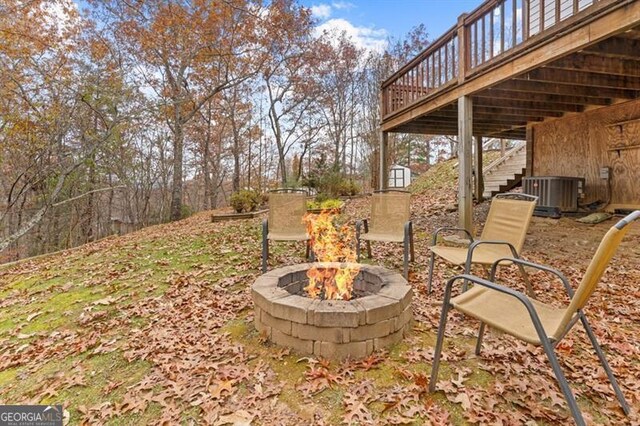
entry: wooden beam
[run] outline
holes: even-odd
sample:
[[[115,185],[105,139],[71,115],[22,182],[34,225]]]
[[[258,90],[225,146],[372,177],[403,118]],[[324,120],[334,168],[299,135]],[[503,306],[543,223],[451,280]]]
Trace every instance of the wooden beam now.
[[[452,135],[457,135],[458,131],[457,126],[443,125],[435,123],[431,124],[416,124],[410,123],[397,128],[396,132],[406,133]],[[525,126],[513,126],[506,125],[502,126],[496,126],[485,128],[473,128],[473,136],[482,136],[491,135],[491,137],[501,137],[497,135],[504,135],[505,133],[523,135],[518,139],[524,139],[525,130]],[[505,138],[509,136],[501,136]]]
[[[533,81],[539,81],[591,87],[596,88],[600,87],[636,90],[640,90],[640,77],[633,77],[613,75],[608,75],[578,71],[568,71],[544,67],[529,72],[518,78]]]
[[[467,230],[473,235],[472,186],[472,147],[473,139],[472,135],[473,123],[473,101],[471,97],[463,96],[458,101],[458,149],[459,171],[458,209],[459,217],[459,226]]]
[[[568,104],[547,102],[501,99],[479,97],[475,97],[475,105],[482,107],[498,107],[502,108],[528,110],[549,111],[572,112],[581,112],[585,110],[583,105]]]
[[[633,58],[637,58],[640,51],[640,40],[632,39],[628,38],[612,37],[596,44],[584,48],[583,52],[593,53],[610,57]]]
[[[637,51],[635,59],[625,59],[608,57],[592,54],[574,54],[551,63],[547,66],[551,68],[580,71],[635,77],[640,77],[640,51]]]
[[[497,88],[488,89],[474,94],[474,98],[483,97],[481,98],[502,99],[533,101],[544,102],[561,103],[581,105],[599,105],[606,106],[612,103],[610,99],[605,97],[600,98],[596,97],[580,96],[566,95],[551,93],[545,93],[526,91],[502,90],[499,85]]]
[[[584,86],[572,86],[553,82],[531,81],[519,79],[516,78],[510,81],[504,82],[494,87],[495,89],[531,93],[563,95],[572,95],[583,96],[589,98],[624,99],[635,99],[639,97],[639,90],[603,88],[595,88]]]
[[[482,136],[478,136],[474,139],[476,140],[475,151],[475,189],[475,196],[478,203],[483,201],[484,186],[483,171],[483,140]]]
[[[379,184],[379,189],[382,190],[388,188],[388,175],[389,171],[388,162],[388,132],[382,131],[380,133],[379,147],[380,155],[380,166],[379,175],[380,179]]]
[[[515,125],[517,124],[524,125],[528,122],[538,122],[542,121],[546,118],[542,116],[524,115],[517,115],[513,114],[509,115],[497,115],[493,112],[478,111],[478,110],[474,108],[474,125],[508,124]],[[449,114],[439,113],[434,113],[422,118],[422,117],[413,121],[419,123],[423,121],[426,123],[431,122],[437,122],[450,123],[453,125],[457,120],[457,116],[453,116]]]
[[[531,110],[506,105],[504,106],[478,106],[476,102],[474,105],[474,117],[482,119],[489,118],[500,121],[516,120],[539,121],[549,117],[562,117],[565,113],[561,111]],[[453,120],[457,120],[457,111],[453,109],[448,108],[441,109],[433,113],[422,116],[417,119],[436,117],[450,118]]]

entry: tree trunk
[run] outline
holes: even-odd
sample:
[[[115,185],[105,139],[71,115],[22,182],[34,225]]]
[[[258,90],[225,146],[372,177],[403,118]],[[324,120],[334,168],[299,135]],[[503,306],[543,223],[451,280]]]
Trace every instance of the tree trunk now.
[[[171,198],[171,205],[170,220],[175,221],[181,219],[182,213],[182,205],[183,187],[182,183],[183,177],[183,150],[184,138],[182,126],[179,120],[175,120],[174,125],[173,156],[173,174]]]
[[[207,131],[204,142],[202,165],[204,180],[204,203],[206,209],[212,209],[213,205],[212,201],[213,197],[212,192],[213,192],[210,167],[211,155],[210,149],[211,139],[211,100],[208,104],[207,113]]]

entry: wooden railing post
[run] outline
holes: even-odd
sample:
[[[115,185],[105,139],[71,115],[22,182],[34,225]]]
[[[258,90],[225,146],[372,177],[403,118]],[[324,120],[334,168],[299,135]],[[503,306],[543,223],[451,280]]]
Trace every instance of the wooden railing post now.
[[[461,14],[458,19],[457,31],[458,47],[458,83],[461,84],[465,81],[466,73],[469,68],[469,42],[470,42],[467,29],[465,27],[465,20],[468,14]]]

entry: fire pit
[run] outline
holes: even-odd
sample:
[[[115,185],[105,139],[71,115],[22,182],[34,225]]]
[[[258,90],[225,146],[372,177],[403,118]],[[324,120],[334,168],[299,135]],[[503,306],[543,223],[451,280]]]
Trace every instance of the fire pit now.
[[[332,359],[361,358],[371,354],[374,349],[380,349],[399,342],[410,328],[412,316],[410,303],[412,298],[412,289],[401,275],[378,266],[337,263],[317,263],[291,266],[273,270],[259,277],[252,286],[252,295],[255,306],[255,328],[273,343],[293,349],[298,352]],[[304,289],[310,287],[308,274],[311,269],[332,275],[346,268],[353,271],[353,289],[348,300],[325,300],[323,294],[308,296]]]

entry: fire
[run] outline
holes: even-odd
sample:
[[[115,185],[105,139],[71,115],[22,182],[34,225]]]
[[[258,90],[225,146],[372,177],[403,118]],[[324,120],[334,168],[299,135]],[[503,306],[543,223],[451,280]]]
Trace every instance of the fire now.
[[[334,225],[335,212],[328,210],[318,214],[306,214],[304,219],[317,262],[342,262],[357,263],[356,253],[351,243],[354,239],[354,231],[346,225],[340,226]],[[313,267],[308,270],[307,275],[309,283],[305,289],[311,298],[320,298],[331,300],[349,300],[352,294],[353,282],[359,271],[359,267],[344,267]]]

